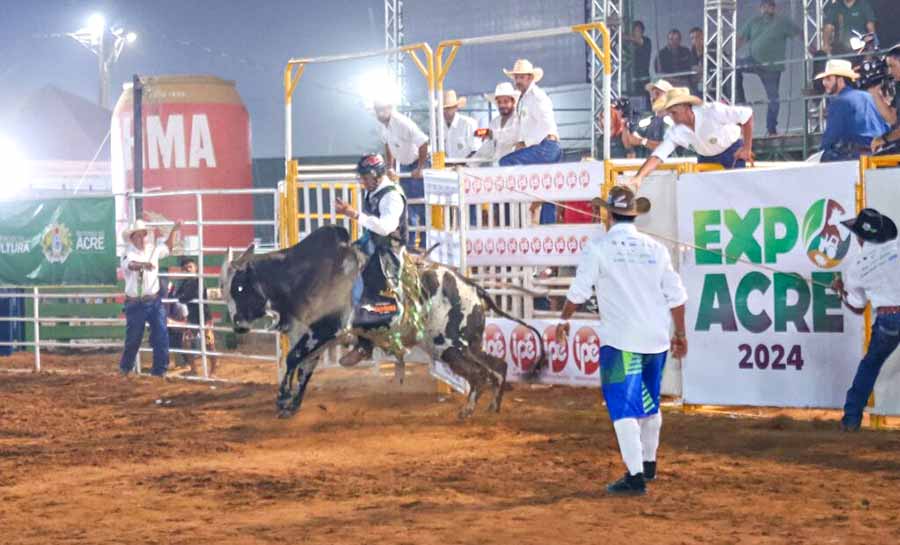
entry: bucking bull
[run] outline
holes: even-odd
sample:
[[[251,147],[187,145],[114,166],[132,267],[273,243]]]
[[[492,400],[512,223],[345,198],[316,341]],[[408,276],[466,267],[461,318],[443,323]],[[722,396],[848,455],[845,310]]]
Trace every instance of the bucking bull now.
[[[228,259],[221,273],[221,286],[236,333],[246,332],[255,320],[268,316],[272,319],[272,327],[287,335],[291,349],[287,355],[277,401],[278,417],[289,417],[297,412],[321,354],[329,345],[346,341],[362,331],[350,330],[353,311],[351,296],[352,285],[369,258],[351,243],[348,231],[341,226],[325,226],[313,232],[292,248],[255,256],[252,244],[237,260]],[[397,359],[396,378],[403,381],[405,350],[419,344],[434,358],[444,362],[456,373],[468,381],[470,389],[467,401],[459,414],[462,419],[471,416],[486,385],[494,388],[489,410],[496,412],[500,410],[508,366],[505,361],[482,351],[486,309],[528,327],[541,339],[539,332],[524,322],[504,312],[484,289],[447,267],[418,259],[415,264],[420,282],[423,332],[400,331],[399,346],[393,349],[383,346]],[[538,374],[545,361],[543,342],[539,341],[540,357],[529,373],[532,377]]]

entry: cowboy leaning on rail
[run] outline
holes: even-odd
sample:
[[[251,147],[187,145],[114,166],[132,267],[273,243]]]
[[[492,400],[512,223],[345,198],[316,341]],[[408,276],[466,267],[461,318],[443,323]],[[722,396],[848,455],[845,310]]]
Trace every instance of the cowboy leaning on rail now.
[[[147,242],[149,231],[142,220],[138,220],[122,233],[122,239],[128,246],[121,263],[125,282],[125,301],[126,329],[124,350],[120,360],[119,368],[122,375],[127,375],[134,370],[135,359],[143,338],[145,322],[150,324],[150,342],[153,349],[153,363],[150,374],[161,377],[166,374],[169,357],[166,315],[162,304],[158,271],[159,261],[170,254],[175,234],[180,229],[181,221],[176,222],[167,239],[151,244]]]
[[[399,303],[395,292],[398,288],[405,244],[408,237],[406,196],[401,188],[386,177],[386,163],[380,154],[362,156],[357,166],[357,172],[364,188],[362,212],[337,198],[336,212],[357,220],[364,231],[362,236],[355,244],[370,257],[362,273],[361,282],[357,281],[353,288],[354,316],[354,327],[370,329],[386,326],[399,311]],[[356,347],[340,359],[340,365],[352,366],[372,356],[373,343],[367,339],[359,338]]]

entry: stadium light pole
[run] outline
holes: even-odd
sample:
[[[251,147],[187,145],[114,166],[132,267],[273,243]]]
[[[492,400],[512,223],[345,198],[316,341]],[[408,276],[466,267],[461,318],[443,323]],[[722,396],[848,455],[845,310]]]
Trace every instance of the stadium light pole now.
[[[137,34],[120,26],[107,26],[106,19],[102,14],[96,13],[89,18],[85,27],[67,35],[88,49],[97,56],[99,73],[99,104],[104,108],[109,109],[109,75],[111,67],[118,59],[126,45],[134,43],[137,38]]]

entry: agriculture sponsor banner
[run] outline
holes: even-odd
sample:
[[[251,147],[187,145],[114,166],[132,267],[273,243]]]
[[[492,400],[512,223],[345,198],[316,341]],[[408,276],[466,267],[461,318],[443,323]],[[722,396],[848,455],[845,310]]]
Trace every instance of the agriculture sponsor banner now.
[[[577,224],[573,225],[537,226],[526,229],[497,229],[471,230],[467,232],[466,244],[467,266],[505,265],[516,266],[535,266],[539,265],[552,266],[577,265],[581,253],[592,239],[603,234],[603,228],[597,224]]]
[[[99,198],[58,199],[39,201],[13,201],[0,203],[0,283],[19,285],[60,285],[115,284],[118,262],[115,251],[114,215],[115,209],[113,198]]]
[[[509,167],[469,168],[461,170],[460,177],[463,187],[465,202],[470,203],[531,202],[538,196],[558,201],[589,200],[600,195],[604,174],[603,162],[586,161],[575,163],[563,163]]]
[[[812,166],[685,175],[676,182],[680,240],[697,245],[682,255],[681,272],[688,292],[687,317],[689,352],[684,364],[684,400],[689,403],[733,405],[819,407],[841,407],[861,354],[863,335],[861,320],[842,307],[839,297],[829,287],[833,279],[858,251],[858,244],[840,221],[855,215],[856,163],[835,163]]]
[[[900,194],[897,190],[897,183],[900,178],[900,168],[868,170],[866,174],[866,197],[868,205],[874,207],[880,212],[892,218],[895,222],[900,221]],[[887,415],[900,415],[900,350],[896,350],[885,363],[880,373],[874,389],[875,405],[872,413]]]

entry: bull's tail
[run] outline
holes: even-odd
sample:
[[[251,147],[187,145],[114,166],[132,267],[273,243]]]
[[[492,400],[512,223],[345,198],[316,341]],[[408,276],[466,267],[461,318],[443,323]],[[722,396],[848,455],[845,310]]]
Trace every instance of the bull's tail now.
[[[538,340],[539,350],[539,357],[536,363],[522,377],[527,381],[534,381],[539,377],[546,365],[547,361],[542,335],[536,328],[519,318],[512,316],[501,308],[490,294],[482,287],[467,277],[458,274],[457,277],[461,279],[464,283],[475,289],[478,295],[487,305],[489,309],[493,311],[498,315],[502,317],[515,322],[531,330],[536,336]]]

